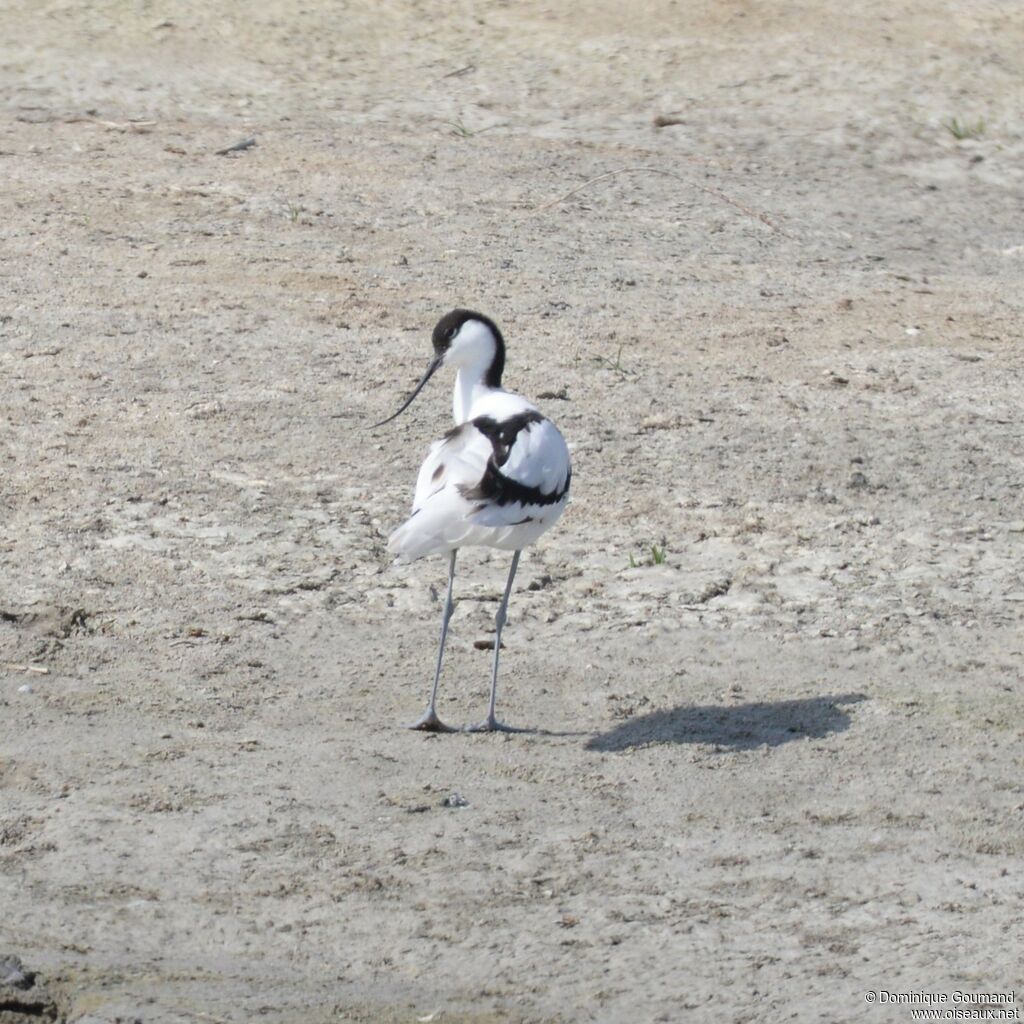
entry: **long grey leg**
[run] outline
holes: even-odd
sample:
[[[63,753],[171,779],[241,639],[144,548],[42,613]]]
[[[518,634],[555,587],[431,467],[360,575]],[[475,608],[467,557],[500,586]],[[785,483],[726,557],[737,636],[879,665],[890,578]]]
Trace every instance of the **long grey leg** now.
[[[495,619],[496,628],[490,697],[487,717],[483,722],[469,727],[469,731],[521,731],[497,721],[495,714],[498,671],[501,641],[501,633],[507,617],[507,608],[521,552],[517,550],[514,554],[512,561],[504,594]]]
[[[450,620],[454,609],[453,590],[457,549],[451,552],[449,570],[448,587],[443,612],[440,640],[435,674],[428,707],[423,716],[408,727],[412,729],[445,732],[455,730],[441,722],[436,713],[436,703],[443,660],[444,649]]]

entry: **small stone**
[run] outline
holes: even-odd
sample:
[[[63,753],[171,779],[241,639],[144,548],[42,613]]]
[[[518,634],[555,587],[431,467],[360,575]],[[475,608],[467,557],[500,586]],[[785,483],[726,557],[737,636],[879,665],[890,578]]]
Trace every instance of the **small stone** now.
[[[22,990],[28,989],[33,986],[35,977],[34,973],[26,971],[22,962],[17,956],[3,954],[0,958],[0,986],[16,988]]]
[[[478,639],[473,642],[474,649],[478,650],[493,651],[494,647],[494,639]],[[504,650],[506,645],[502,641],[501,645],[501,649]]]

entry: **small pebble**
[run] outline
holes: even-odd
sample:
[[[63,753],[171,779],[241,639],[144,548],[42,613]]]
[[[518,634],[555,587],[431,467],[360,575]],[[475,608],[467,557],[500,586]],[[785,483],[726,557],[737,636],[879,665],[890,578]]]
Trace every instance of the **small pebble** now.
[[[0,956],[0,986],[4,986],[23,990],[33,987],[35,977],[34,973],[25,970],[23,962],[17,956],[9,955]]]

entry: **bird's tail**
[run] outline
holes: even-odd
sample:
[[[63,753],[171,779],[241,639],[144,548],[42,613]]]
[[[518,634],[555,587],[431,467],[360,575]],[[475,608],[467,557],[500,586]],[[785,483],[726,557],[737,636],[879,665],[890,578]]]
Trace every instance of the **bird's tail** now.
[[[466,543],[472,543],[471,535],[477,527],[466,517],[466,501],[455,493],[442,493],[433,496],[425,506],[419,509],[390,535],[388,543],[389,550],[399,562],[410,562],[430,554],[446,553]]]

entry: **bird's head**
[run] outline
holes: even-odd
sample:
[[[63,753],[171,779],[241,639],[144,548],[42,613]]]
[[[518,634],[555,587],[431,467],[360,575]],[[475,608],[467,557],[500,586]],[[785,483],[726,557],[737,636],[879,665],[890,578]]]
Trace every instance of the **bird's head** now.
[[[433,330],[432,341],[435,355],[420,381],[396,413],[373,426],[380,426],[389,422],[405,411],[436,371],[443,366],[476,371],[488,387],[500,387],[505,359],[505,347],[501,333],[496,324],[485,315],[467,309],[455,309],[441,317]]]

